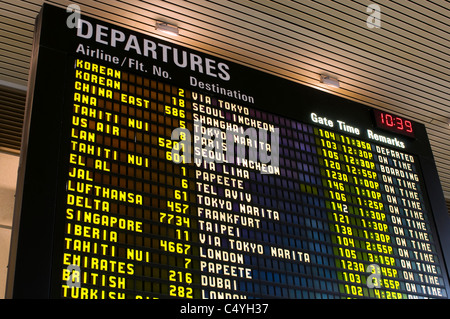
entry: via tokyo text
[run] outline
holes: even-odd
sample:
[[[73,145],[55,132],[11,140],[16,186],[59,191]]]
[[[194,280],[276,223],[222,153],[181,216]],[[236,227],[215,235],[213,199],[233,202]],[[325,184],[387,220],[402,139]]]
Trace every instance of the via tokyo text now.
[[[258,129],[251,127],[245,129],[241,128],[238,130],[227,128],[225,133],[216,127],[204,128],[200,120],[194,120],[194,161],[196,165],[201,166],[203,161],[208,164],[215,163],[235,163],[253,169],[258,170],[263,174],[273,174],[280,175],[279,162],[279,128],[274,128],[270,135],[270,143],[268,143],[268,132],[263,129]],[[171,140],[175,142],[170,154],[171,160],[175,163],[191,163],[192,159],[191,152],[192,139],[189,130],[182,128],[177,128],[172,131]],[[248,158],[244,157],[248,146]]]

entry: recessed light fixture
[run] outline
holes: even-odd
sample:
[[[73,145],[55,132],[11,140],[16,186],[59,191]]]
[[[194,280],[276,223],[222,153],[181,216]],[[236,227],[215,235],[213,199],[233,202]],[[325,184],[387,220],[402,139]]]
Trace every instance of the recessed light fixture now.
[[[156,30],[172,35],[177,36],[179,35],[179,30],[177,26],[173,25],[163,22],[157,21],[155,27]]]
[[[320,77],[320,82],[332,87],[339,88],[340,86],[339,80],[335,78],[333,78],[327,75],[321,74]]]

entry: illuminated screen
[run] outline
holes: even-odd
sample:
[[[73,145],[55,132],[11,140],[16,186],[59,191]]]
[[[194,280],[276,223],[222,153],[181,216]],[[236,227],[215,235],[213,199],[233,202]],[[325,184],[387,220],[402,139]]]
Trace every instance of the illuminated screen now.
[[[430,198],[431,194],[422,165],[429,153],[427,137],[419,132],[416,142],[377,129],[368,107],[340,99],[333,100],[329,95],[224,61],[147,37],[155,42],[125,41],[127,30],[120,29],[122,45],[114,49],[88,38],[89,25],[104,24],[111,30],[116,27],[86,17],[83,29],[66,31],[75,39],[66,54],[54,53],[55,58],[42,48],[36,76],[44,77],[39,63],[48,71],[48,60],[55,64],[53,82],[37,81],[32,116],[41,112],[51,117],[56,128],[47,128],[49,122],[40,124],[54,137],[45,160],[55,179],[39,180],[53,190],[41,215],[50,231],[40,240],[52,243],[42,255],[44,273],[50,298],[99,299],[149,299],[156,298],[213,299],[257,299],[261,298],[312,299],[364,298],[387,299],[448,298],[448,277]],[[149,61],[151,55],[131,58],[132,47],[138,53],[138,43],[146,43],[151,48],[179,54],[172,69],[167,61]],[[38,87],[64,82],[53,97],[39,95]],[[31,251],[39,243],[24,231],[22,252]],[[33,163],[32,144],[35,130],[32,117],[30,128],[28,162]],[[38,208],[22,209],[22,224]],[[21,268],[16,266],[16,295],[20,292]],[[66,14],[59,12],[49,24],[64,23]],[[45,6],[43,27],[55,9]],[[262,77],[265,81],[250,83],[245,75]],[[195,57],[196,65],[189,65],[182,52]]]

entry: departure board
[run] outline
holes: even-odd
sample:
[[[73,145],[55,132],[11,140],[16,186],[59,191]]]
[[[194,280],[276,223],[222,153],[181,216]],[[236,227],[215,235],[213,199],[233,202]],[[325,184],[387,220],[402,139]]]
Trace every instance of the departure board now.
[[[70,13],[45,4],[37,23],[24,147],[22,153],[8,289],[12,298],[125,299],[275,299],[343,299],[352,298],[399,299],[448,298],[449,289],[447,263],[448,248],[440,244],[449,236],[448,216],[425,128],[419,123],[194,50],[82,15],[76,27],[67,25]]]

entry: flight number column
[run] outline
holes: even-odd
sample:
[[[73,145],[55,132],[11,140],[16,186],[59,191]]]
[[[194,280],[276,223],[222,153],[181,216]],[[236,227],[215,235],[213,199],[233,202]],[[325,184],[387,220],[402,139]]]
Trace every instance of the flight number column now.
[[[191,257],[194,248],[192,244],[194,237],[192,230],[195,223],[190,216],[190,213],[194,208],[191,203],[195,203],[195,196],[190,190],[190,185],[194,182],[189,180],[190,173],[194,171],[189,167],[190,158],[187,157],[189,146],[185,143],[188,133],[184,129],[191,131],[192,127],[191,121],[192,119],[190,103],[185,99],[190,97],[190,93],[181,88],[172,87],[172,95],[167,99],[171,99],[164,106],[164,112],[166,117],[171,117],[173,121],[172,130],[172,137],[159,137],[159,146],[165,149],[165,158],[172,166],[175,173],[172,194],[169,194],[166,205],[166,211],[160,211],[160,222],[175,227],[169,233],[173,239],[160,239],[160,245],[161,249],[169,253],[176,254],[181,257],[180,261],[168,271],[169,289],[168,293],[170,297],[188,298],[199,298],[200,290],[195,291],[193,283],[199,281],[195,279],[199,275],[195,275],[193,271],[195,263]]]

